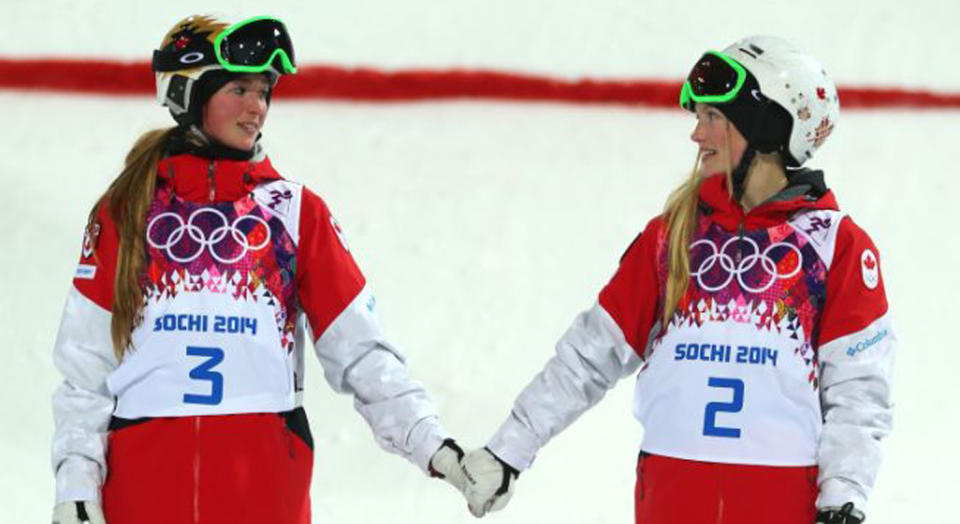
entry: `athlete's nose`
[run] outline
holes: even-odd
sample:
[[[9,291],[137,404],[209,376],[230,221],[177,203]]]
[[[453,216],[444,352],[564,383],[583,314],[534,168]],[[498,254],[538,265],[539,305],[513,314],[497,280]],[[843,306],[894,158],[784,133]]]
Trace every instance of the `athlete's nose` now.
[[[696,143],[701,145],[706,139],[706,134],[703,122],[698,118],[695,126],[690,135],[690,139]]]
[[[268,107],[266,99],[257,92],[252,91],[244,97],[244,109],[248,114],[255,115],[261,118],[265,115]]]

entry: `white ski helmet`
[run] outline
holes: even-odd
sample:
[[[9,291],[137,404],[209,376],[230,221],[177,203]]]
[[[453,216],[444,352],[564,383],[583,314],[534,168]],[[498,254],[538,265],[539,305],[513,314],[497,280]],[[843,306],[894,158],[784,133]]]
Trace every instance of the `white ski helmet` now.
[[[839,114],[839,101],[836,87],[819,62],[782,38],[770,36],[751,36],[738,41],[724,49],[723,54],[739,63],[754,76],[759,86],[760,93],[782,107],[789,116],[792,123],[785,149],[791,158],[785,158],[788,164],[799,166],[806,162],[830,135],[837,122]]]

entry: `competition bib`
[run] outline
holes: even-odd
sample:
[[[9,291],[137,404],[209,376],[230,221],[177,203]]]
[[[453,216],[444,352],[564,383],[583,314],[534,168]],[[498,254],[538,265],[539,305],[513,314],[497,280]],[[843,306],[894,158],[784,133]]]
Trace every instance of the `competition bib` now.
[[[716,462],[794,466],[814,464],[821,420],[818,397],[809,380],[809,369],[798,356],[797,341],[784,334],[769,331],[758,337],[756,329],[748,324],[706,324],[695,330],[678,330],[665,337],[638,378],[636,389],[635,415],[645,426],[643,449],[652,453],[689,459]]]
[[[164,416],[283,411],[295,408],[292,362],[282,350],[273,310],[269,305],[242,303],[222,294],[199,293],[181,295],[159,307],[149,307],[140,329],[135,333],[133,349],[124,360],[124,364],[109,377],[109,388],[118,398],[116,414],[121,417]]]
[[[729,463],[802,466],[815,464],[822,422],[818,384],[818,361],[814,337],[826,294],[826,276],[832,256],[833,239],[842,215],[831,210],[797,214],[790,222],[765,229],[732,232],[702,216],[690,248],[690,278],[688,288],[668,326],[652,344],[636,387],[634,415],[645,425],[644,451],[686,459]],[[661,248],[660,282],[666,282],[666,248]]]
[[[295,346],[297,304],[295,284],[296,243],[288,231],[291,217],[298,217],[298,210],[273,206],[275,200],[245,197],[235,202],[200,204],[178,199],[167,186],[161,185],[145,221],[148,261],[143,280],[145,303],[142,322],[132,334],[132,344],[116,371],[108,377],[108,386],[117,399],[116,415],[124,418],[283,411],[295,408],[301,349]],[[257,188],[261,193],[276,186],[293,196],[298,187],[278,182]]]

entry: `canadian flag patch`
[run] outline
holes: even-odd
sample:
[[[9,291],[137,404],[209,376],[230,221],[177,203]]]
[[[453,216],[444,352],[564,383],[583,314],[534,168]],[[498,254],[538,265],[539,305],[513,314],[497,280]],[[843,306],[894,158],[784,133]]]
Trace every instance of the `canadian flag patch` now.
[[[345,251],[350,252],[345,236],[339,224],[331,214],[330,219],[330,223],[340,242]]]
[[[873,251],[869,249],[865,249],[861,256],[861,265],[863,281],[867,288],[874,289],[879,285],[879,266],[877,258]]]
[[[89,258],[94,254],[101,228],[99,221],[84,229],[84,235],[82,245],[82,256],[85,260]]]

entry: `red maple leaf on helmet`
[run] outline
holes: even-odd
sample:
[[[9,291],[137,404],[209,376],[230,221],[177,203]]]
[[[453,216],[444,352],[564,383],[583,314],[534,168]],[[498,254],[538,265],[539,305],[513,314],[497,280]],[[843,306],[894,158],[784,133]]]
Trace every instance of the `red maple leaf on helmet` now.
[[[175,47],[177,50],[181,50],[186,47],[190,40],[189,38],[185,36],[180,36],[174,43]]]
[[[821,87],[816,88],[816,93],[819,99],[824,100],[826,99],[826,92],[825,88]]]
[[[821,122],[814,131],[813,136],[808,139],[815,147],[820,147],[831,133],[834,126],[828,117],[824,117]]]
[[[868,254],[864,261],[864,265],[867,269],[872,271],[876,266],[876,261],[872,254],[868,253]]]

